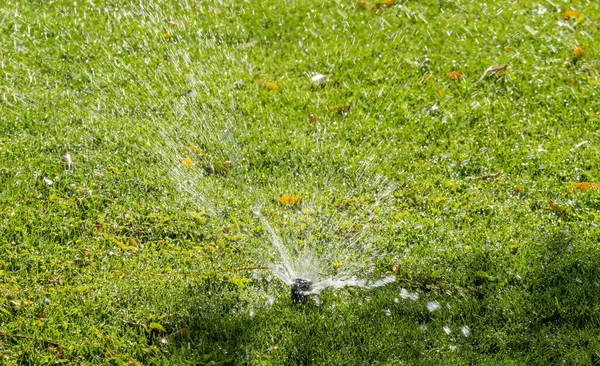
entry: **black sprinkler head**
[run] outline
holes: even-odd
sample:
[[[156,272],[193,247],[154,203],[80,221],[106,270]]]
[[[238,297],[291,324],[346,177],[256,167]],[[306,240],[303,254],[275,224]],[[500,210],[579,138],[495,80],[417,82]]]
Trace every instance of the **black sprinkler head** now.
[[[294,303],[305,303],[309,293],[312,289],[313,282],[311,280],[299,278],[295,278],[291,286],[291,296]]]

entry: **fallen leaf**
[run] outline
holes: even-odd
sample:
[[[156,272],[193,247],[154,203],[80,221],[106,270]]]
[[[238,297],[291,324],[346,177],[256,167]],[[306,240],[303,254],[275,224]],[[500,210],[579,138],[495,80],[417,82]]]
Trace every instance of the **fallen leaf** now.
[[[461,79],[463,77],[460,73],[456,71],[453,71],[446,74],[446,78],[451,79]]]
[[[355,7],[358,9],[366,9],[368,7],[368,3],[365,1],[360,0],[355,3]]]
[[[292,206],[297,204],[301,202],[302,201],[301,197],[295,196],[294,196],[283,195],[279,197],[278,200],[281,204],[286,205]]]
[[[263,85],[269,89],[279,89],[279,86],[277,84],[269,82],[264,82]]]
[[[522,194],[522,190],[518,185],[516,186],[515,187],[515,192],[520,194],[521,192]]]
[[[238,47],[242,49],[245,49],[253,47],[259,42],[255,40],[246,43],[240,44]]]
[[[191,158],[185,158],[180,161],[180,167],[183,168],[189,168],[193,166],[193,162]]]
[[[562,14],[564,19],[567,20],[576,19],[577,21],[580,17],[580,15],[577,11],[573,10],[567,10]]]
[[[577,59],[582,58],[584,55],[584,46],[580,44],[576,46],[573,51],[573,56]]]
[[[377,3],[369,10],[373,11],[377,11],[381,9],[391,7],[395,5],[396,5],[396,0],[384,0],[382,1]]]
[[[567,210],[565,207],[558,204],[551,200],[552,199],[547,198],[547,201],[549,205],[549,209],[557,215],[561,217],[563,217],[567,216]]]
[[[506,51],[514,52],[515,50],[512,46],[508,45],[510,46],[507,46],[503,49]]]
[[[155,322],[151,322],[148,327],[150,331],[155,330],[162,332],[164,332],[166,331],[164,327],[160,324]]]
[[[574,190],[578,190],[582,192],[585,192],[589,190],[593,190],[598,191],[600,190],[600,186],[594,183],[586,182],[580,182],[574,184],[567,188],[567,192],[571,192]]]
[[[397,273],[398,271],[398,264],[393,264],[392,267],[392,271],[393,273]]]
[[[169,21],[168,24],[173,27],[178,28],[179,28],[183,27],[183,23],[175,21]]]
[[[478,81],[474,83],[476,85],[482,82],[483,80],[492,76],[497,76],[497,77],[505,74],[508,66],[509,65],[503,64],[499,65],[497,65],[491,66],[485,69],[482,75]]]
[[[340,114],[345,114],[349,112],[351,108],[351,106],[349,105],[340,105],[338,106],[332,107],[327,109],[326,113],[337,112]]]
[[[166,40],[174,37],[176,36],[172,33],[166,32],[168,33],[163,33],[161,36],[162,40]]]
[[[137,247],[127,245],[120,241],[115,238],[110,238],[113,243],[114,243],[123,250],[126,251],[137,251]]]
[[[204,156],[207,154],[206,151],[205,151],[194,146],[185,146],[185,149],[189,152],[193,153],[197,153],[203,156]]]
[[[310,114],[308,118],[309,122],[315,127],[317,127],[318,123],[317,118],[315,115],[311,114]]]

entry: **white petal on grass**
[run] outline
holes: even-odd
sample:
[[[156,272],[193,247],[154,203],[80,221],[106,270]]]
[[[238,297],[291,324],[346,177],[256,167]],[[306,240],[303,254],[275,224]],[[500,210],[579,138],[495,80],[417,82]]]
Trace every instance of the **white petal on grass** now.
[[[427,303],[427,309],[431,312],[433,312],[439,309],[442,306],[436,301],[431,301]]]
[[[385,309],[384,312],[385,315],[389,317],[393,316],[392,315],[391,311],[389,309]]]
[[[449,335],[451,333],[451,329],[447,326],[444,326],[443,329],[445,333]]]
[[[410,296],[410,294],[407,289],[403,288],[400,291],[400,297],[403,299],[408,299]]]
[[[43,177],[43,181],[49,186],[53,185],[53,181],[46,177]]]
[[[266,302],[266,305],[270,307],[272,306],[274,302],[274,298],[273,296],[269,296]]]
[[[328,76],[324,75],[319,73],[319,74],[314,75],[311,79],[311,82],[316,85],[319,85],[324,83],[328,80]]]
[[[467,325],[461,327],[461,333],[462,333],[464,337],[469,337],[470,333],[471,335],[470,329]]]
[[[415,301],[419,299],[419,294],[415,292],[416,293],[410,293],[409,298],[411,299],[409,300]]]

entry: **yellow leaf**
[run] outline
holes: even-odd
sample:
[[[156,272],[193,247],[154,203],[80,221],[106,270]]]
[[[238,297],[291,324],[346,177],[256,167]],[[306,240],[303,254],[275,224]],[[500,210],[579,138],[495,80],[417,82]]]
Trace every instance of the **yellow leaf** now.
[[[446,74],[446,78],[451,79],[461,79],[463,77],[460,73],[456,71],[453,71]]]
[[[163,33],[161,36],[162,40],[166,40],[170,38],[173,38],[175,35],[172,33],[166,32],[168,33]]]
[[[180,167],[183,168],[189,168],[193,166],[193,162],[191,158],[185,158],[180,161]]]
[[[134,246],[129,246],[123,243],[115,238],[110,238],[111,240],[112,241],[123,250],[126,251],[135,251],[138,249]]]
[[[580,44],[576,46],[573,51],[573,56],[578,59],[584,56],[584,46]]]
[[[294,196],[283,195],[279,197],[278,200],[281,204],[286,205],[292,206],[297,204],[301,202],[302,201],[301,197],[295,196]]]
[[[600,186],[596,184],[588,182],[580,182],[574,184],[567,188],[567,191],[570,192],[574,190],[578,190],[582,192],[585,192],[589,190],[593,190],[598,191],[600,190]]]
[[[562,14],[564,19],[567,20],[576,19],[577,21],[580,17],[581,16],[577,11],[573,10],[567,10]]]
[[[279,86],[277,84],[269,82],[264,82],[263,85],[269,89],[279,89]]]

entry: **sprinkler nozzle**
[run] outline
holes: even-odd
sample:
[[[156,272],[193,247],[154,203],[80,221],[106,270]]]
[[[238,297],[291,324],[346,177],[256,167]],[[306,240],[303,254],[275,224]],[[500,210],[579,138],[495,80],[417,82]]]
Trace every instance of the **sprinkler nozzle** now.
[[[312,289],[313,282],[311,280],[299,278],[295,278],[291,286],[291,295],[293,303],[305,303],[309,293]]]

